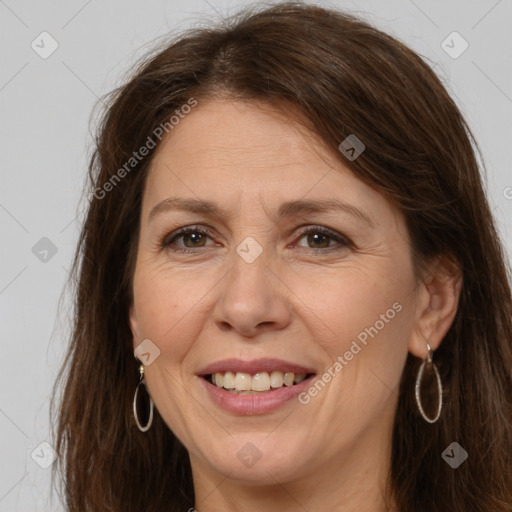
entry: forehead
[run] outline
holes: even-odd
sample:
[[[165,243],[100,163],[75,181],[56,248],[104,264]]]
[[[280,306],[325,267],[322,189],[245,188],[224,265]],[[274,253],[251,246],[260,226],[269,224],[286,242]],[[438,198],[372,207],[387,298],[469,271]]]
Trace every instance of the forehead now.
[[[329,152],[322,141],[315,133],[301,125],[295,118],[281,110],[259,101],[252,102],[223,99],[211,99],[203,101],[177,124],[162,142],[155,155],[152,168],[156,168],[162,160],[169,162],[170,156],[175,161],[186,161],[191,164],[198,163],[204,164],[204,159],[208,159],[208,167],[239,166],[274,168],[278,166],[297,165],[305,160],[317,162],[321,157],[325,158]],[[237,172],[243,172],[244,167],[238,167]],[[335,160],[330,154],[329,161]]]
[[[145,191],[146,214],[151,205],[168,197],[177,195],[211,200],[220,203],[242,206],[241,202],[250,202],[253,197],[264,205],[300,199],[338,198],[371,209],[379,218],[386,210],[389,215],[391,206],[384,197],[357,178],[316,134],[282,112],[259,102],[243,102],[231,100],[208,100],[201,103],[177,124],[162,142],[155,154],[151,165]]]

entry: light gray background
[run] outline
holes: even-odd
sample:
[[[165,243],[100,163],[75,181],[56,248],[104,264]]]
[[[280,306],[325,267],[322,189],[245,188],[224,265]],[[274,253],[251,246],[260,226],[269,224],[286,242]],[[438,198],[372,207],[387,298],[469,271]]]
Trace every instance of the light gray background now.
[[[0,0],[0,119],[1,160],[0,217],[1,234],[0,253],[1,384],[0,391],[0,512],[63,510],[62,505],[50,499],[50,469],[42,469],[36,462],[50,461],[51,450],[40,443],[49,440],[48,408],[52,385],[60,367],[66,343],[66,317],[70,302],[64,302],[60,323],[56,323],[58,301],[68,273],[79,226],[79,201],[91,146],[88,123],[91,112],[99,97],[120,83],[124,74],[157,36],[232,13],[249,2],[220,0],[174,1],[96,0],[48,1]],[[509,169],[512,158],[512,58],[512,0],[465,0],[428,2],[424,0],[352,1],[334,0],[328,4],[359,13],[427,57],[463,110],[481,147],[488,172],[487,183],[490,200],[509,254],[512,250],[510,234],[512,218],[512,176]],[[455,30],[470,44],[467,50],[455,60],[445,52],[440,43]],[[60,46],[51,56],[43,60],[31,47],[32,40],[41,45],[39,33],[48,31]],[[59,251],[54,255],[31,250],[42,237],[49,238]],[[457,50],[459,43],[447,41]]]

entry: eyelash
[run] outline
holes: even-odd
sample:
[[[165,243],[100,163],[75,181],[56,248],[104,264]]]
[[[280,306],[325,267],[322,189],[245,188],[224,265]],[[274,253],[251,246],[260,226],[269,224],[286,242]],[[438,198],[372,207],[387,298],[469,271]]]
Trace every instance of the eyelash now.
[[[171,246],[175,241],[177,239],[186,234],[197,233],[212,238],[213,234],[210,230],[196,226],[190,226],[179,229],[164,237],[160,244],[161,248],[175,252],[184,253],[195,253],[204,247],[190,248],[172,248]],[[327,228],[320,226],[309,226],[307,229],[303,230],[300,234],[299,240],[305,236],[311,234],[320,234],[337,242],[342,247],[312,248],[304,248],[314,252],[330,252],[338,250],[342,248],[352,248],[353,244],[349,239]]]

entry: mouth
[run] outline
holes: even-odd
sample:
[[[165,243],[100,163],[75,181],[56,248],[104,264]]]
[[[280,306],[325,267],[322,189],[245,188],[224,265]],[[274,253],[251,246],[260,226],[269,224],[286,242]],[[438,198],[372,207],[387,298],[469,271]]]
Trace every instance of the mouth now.
[[[204,375],[203,378],[213,385],[230,393],[240,395],[258,395],[275,391],[284,387],[291,387],[299,384],[305,380],[317,375],[314,373],[298,373],[275,370],[270,372],[266,371],[260,371],[252,375],[246,372],[239,372],[227,371]]]
[[[196,374],[204,384],[205,390],[212,401],[218,406],[232,413],[239,415],[252,415],[270,413],[296,398],[301,392],[309,386],[318,373],[312,368],[282,360],[265,358],[251,361],[245,361],[237,359],[230,359],[216,362],[211,364]]]

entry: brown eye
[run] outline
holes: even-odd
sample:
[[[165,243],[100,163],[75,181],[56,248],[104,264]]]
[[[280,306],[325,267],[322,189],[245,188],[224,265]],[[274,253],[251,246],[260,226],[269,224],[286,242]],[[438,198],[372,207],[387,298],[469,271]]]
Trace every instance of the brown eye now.
[[[310,227],[303,231],[299,239],[300,240],[306,238],[307,248],[312,249],[325,249],[334,250],[349,247],[353,244],[348,239],[340,234],[323,227]],[[304,245],[300,245],[300,247],[304,247]]]
[[[190,232],[192,233],[187,233],[180,236],[183,238],[184,245],[187,247],[203,247],[206,241],[206,236],[200,233],[196,232]],[[187,244],[190,242],[190,245]]]
[[[307,236],[307,240],[309,244],[313,245],[313,248],[325,248],[329,247],[329,243],[331,239],[328,235],[320,234],[321,233],[316,233],[314,234],[309,234],[305,236]]]
[[[211,235],[209,231],[194,227],[187,227],[174,232],[164,238],[161,244],[162,248],[180,252],[194,252],[195,249],[199,249],[203,247],[207,247],[207,239],[211,239]]]

